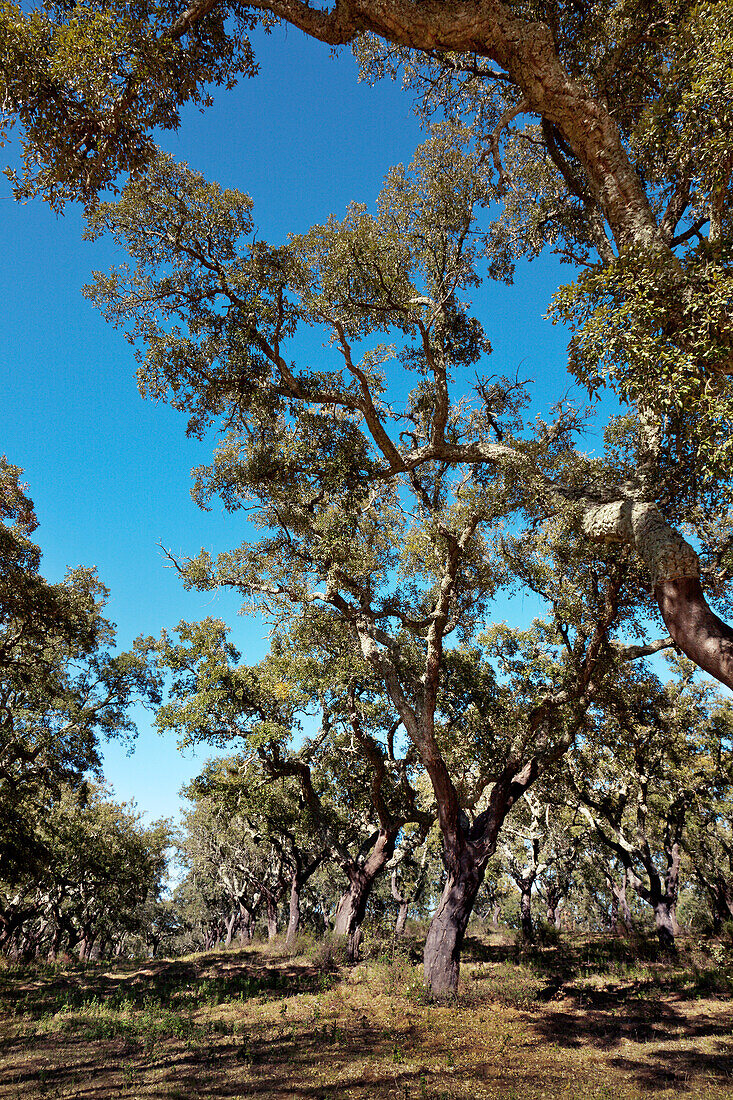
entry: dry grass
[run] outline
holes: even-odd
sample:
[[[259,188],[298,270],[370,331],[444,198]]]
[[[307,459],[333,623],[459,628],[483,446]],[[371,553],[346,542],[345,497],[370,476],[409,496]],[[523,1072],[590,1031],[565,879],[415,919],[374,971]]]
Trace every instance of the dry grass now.
[[[233,1098],[327,1100],[482,1100],[492,1098],[611,1100],[642,1097],[733,1098],[732,970],[688,947],[682,963],[638,962],[627,947],[591,941],[545,949],[518,961],[512,947],[494,939],[475,939],[470,943],[459,998],[448,1006],[425,1003],[418,967],[405,958],[335,970],[326,956],[296,957],[255,949],[132,966],[7,969],[0,976],[0,1100],[28,1098],[178,1100]]]

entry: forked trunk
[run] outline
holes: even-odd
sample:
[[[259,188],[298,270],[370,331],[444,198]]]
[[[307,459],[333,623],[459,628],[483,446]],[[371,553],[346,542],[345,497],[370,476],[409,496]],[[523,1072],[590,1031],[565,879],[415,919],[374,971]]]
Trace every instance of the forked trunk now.
[[[374,845],[364,864],[351,864],[347,869],[349,880],[349,887],[340,900],[336,911],[334,925],[334,935],[346,937],[348,962],[352,964],[357,963],[362,936],[361,926],[366,910],[368,900],[374,883],[394,853],[394,846],[398,828],[380,830]]]
[[[237,913],[233,911],[228,919],[224,918],[226,933],[224,944],[225,947],[229,947],[231,944],[233,933],[237,917]]]
[[[431,996],[436,999],[445,999],[454,995],[458,987],[461,948],[468,922],[479,890],[483,880],[485,867],[471,860],[468,850],[461,861],[458,873],[450,871],[437,909],[432,919],[425,944],[424,957],[424,973],[426,986]]]

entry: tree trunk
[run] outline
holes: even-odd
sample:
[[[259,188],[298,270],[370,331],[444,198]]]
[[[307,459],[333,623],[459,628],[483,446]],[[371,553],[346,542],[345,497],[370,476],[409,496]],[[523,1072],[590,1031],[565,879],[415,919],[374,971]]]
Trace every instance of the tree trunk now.
[[[226,935],[224,945],[227,949],[231,944],[234,929],[237,917],[236,911],[233,911],[228,919],[224,917],[224,922],[226,930]]]
[[[548,887],[547,894],[547,907],[546,918],[548,923],[559,930],[561,926],[560,908],[563,898],[563,890],[557,885]]]
[[[660,946],[665,953],[672,954],[676,953],[675,937],[680,930],[676,920],[674,909],[674,904],[670,902],[668,898],[664,897],[656,902],[653,907],[656,929]]]
[[[60,954],[64,931],[60,921],[54,920],[53,929],[47,957],[49,962],[55,962]]]
[[[347,955],[349,963],[356,963],[358,959],[360,946],[362,938],[361,927],[373,881],[367,881],[362,873],[363,868],[358,868],[352,875],[349,887],[342,896],[337,906],[334,923],[334,935],[347,937]]]
[[[714,922],[717,918],[718,928],[719,932],[724,922],[729,922],[733,920],[733,892],[727,882],[720,882],[716,883],[712,906]]]
[[[253,915],[247,908],[240,903],[240,942],[244,944],[252,942],[254,927]]]
[[[632,934],[634,929],[627,898],[628,872],[625,868],[621,878],[620,884],[616,882],[610,871],[606,871],[605,877],[612,896],[612,909],[611,913],[612,929],[617,935]]]
[[[286,933],[285,944],[286,948],[291,948],[294,944],[299,930],[300,922],[300,894],[301,884],[300,877],[296,869],[292,872],[289,911],[289,920]]]
[[[397,874],[395,870],[392,875],[391,880],[391,892],[393,899],[398,903],[398,913],[395,926],[395,934],[398,936],[403,936],[405,932],[406,922],[410,902],[402,893],[399,889],[397,883]]]
[[[528,886],[523,883],[521,887],[520,911],[522,938],[526,944],[532,943],[534,938],[534,932],[531,907],[531,884]]]
[[[361,927],[367,904],[374,882],[394,853],[394,846],[398,830],[394,828],[380,830],[374,845],[364,864],[351,864],[345,869],[349,879],[349,887],[339,901],[335,915],[334,932],[335,936],[345,936],[347,941],[347,957],[350,964],[357,963],[362,936]]]
[[[459,867],[459,873],[449,872],[440,902],[431,922],[426,941],[424,953],[424,970],[425,982],[431,996],[437,999],[445,999],[456,994],[458,986],[461,948],[467,925],[484,876],[485,862],[481,864],[474,860],[471,849],[465,849]]]
[[[276,938],[278,930],[278,911],[277,900],[268,894],[266,898],[267,921],[268,941],[272,941]]]

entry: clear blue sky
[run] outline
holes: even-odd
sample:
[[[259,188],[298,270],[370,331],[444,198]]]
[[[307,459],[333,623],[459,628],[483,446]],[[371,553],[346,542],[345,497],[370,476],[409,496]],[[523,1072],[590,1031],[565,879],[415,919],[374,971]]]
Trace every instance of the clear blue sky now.
[[[93,268],[104,270],[123,259],[105,242],[82,242],[82,220],[74,209],[58,218],[41,204],[16,205],[6,184],[0,196],[0,242],[5,260],[0,269],[0,453],[23,468],[40,522],[36,537],[43,551],[43,575],[57,581],[70,565],[96,565],[103,582],[111,589],[110,616],[117,624],[119,645],[126,649],[138,634],[156,634],[181,620],[213,615],[227,619],[246,661],[258,660],[268,649],[262,623],[239,617],[235,596],[202,597],[184,592],[175,574],[164,565],[158,542],[182,555],[206,547],[215,552],[241,542],[242,520],[217,508],[201,513],[189,498],[190,468],[209,459],[212,445],[185,439],[185,418],[166,406],[143,402],[137,393],[132,349],[80,294]],[[215,91],[216,105],[204,113],[187,110],[179,133],[162,135],[162,146],[208,177],[252,194],[260,237],[275,241],[343,211],[350,200],[373,201],[391,164],[409,160],[421,136],[409,96],[391,81],[372,88],[357,81],[356,66],[348,51],[337,58],[293,29],[276,29],[270,37],[257,36],[261,74],[229,93]],[[513,288],[489,285],[480,291],[480,314],[494,349],[491,370],[538,379],[542,401],[560,397],[565,335],[541,319],[554,288],[570,273],[549,259],[523,267]],[[133,798],[150,817],[176,813],[180,785],[199,771],[201,758],[180,758],[172,739],[159,738],[141,711],[137,746],[130,758],[112,744],[106,752],[105,771],[119,798]]]

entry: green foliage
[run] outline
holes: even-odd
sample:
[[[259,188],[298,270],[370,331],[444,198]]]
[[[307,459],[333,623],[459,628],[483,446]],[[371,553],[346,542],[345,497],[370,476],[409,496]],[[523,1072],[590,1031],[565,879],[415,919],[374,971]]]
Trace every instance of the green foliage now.
[[[132,739],[135,729],[128,712],[134,699],[151,702],[158,699],[157,684],[139,650],[114,655],[109,652],[114,640],[113,626],[103,615],[108,592],[91,568],[72,569],[62,583],[51,585],[39,574],[40,550],[29,538],[36,524],[31,503],[19,481],[20,471],[3,459],[0,464],[0,700],[0,876],[8,880],[41,857],[36,829],[61,784],[80,780],[87,771],[99,774],[99,740],[110,738]]]
[[[680,503],[703,502],[708,508],[723,512],[730,502],[728,480],[732,441],[729,433],[731,418],[729,377],[731,370],[730,310],[733,286],[730,250],[701,245],[685,258],[683,269],[671,270],[665,259],[637,250],[627,250],[614,263],[585,272],[575,284],[561,289],[554,300],[553,317],[571,325],[570,365],[576,377],[593,392],[608,383],[629,406],[643,409],[662,426],[663,451],[658,457],[657,498],[679,507]]]
[[[99,191],[113,184],[120,173],[138,172],[154,155],[151,131],[178,128],[181,107],[188,102],[208,104],[211,84],[232,85],[240,75],[251,75],[257,70],[247,35],[255,20],[239,9],[208,5],[191,34],[175,4],[138,0],[134,3],[90,3],[81,7],[48,1],[31,10],[6,1],[0,8],[0,63],[4,76],[3,138],[16,119],[21,128],[24,154],[22,174],[9,173],[18,199],[40,195],[58,210],[70,199],[93,204]]]
[[[149,915],[145,908],[159,899],[167,869],[166,853],[171,841],[171,823],[161,820],[146,827],[134,806],[112,802],[101,787],[88,783],[62,786],[43,819],[35,823],[34,843],[41,854],[34,864],[26,863],[21,874],[14,868],[13,878],[0,880],[0,906],[3,916],[3,951],[16,955],[48,953],[53,958],[62,950],[79,949],[83,959],[88,959],[94,945],[103,952],[123,943],[126,936],[143,932]]]

